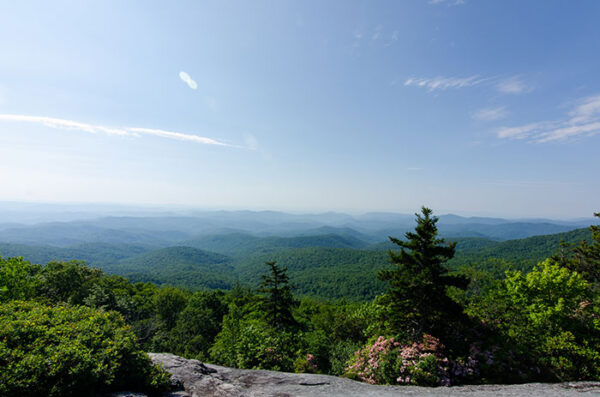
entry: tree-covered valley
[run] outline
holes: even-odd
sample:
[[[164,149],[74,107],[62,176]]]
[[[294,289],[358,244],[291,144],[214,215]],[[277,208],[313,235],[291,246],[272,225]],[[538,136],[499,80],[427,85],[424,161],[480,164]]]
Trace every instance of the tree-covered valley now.
[[[442,221],[425,208],[405,232],[386,241],[378,239],[381,231],[358,230],[348,227],[308,224],[293,232],[290,225],[270,224],[280,235],[242,230],[224,230],[196,235],[179,230],[160,240],[155,228],[163,227],[165,220],[142,220],[159,224],[145,229],[121,231],[138,237],[125,242],[104,241],[109,232],[98,232],[101,241],[79,241],[69,246],[65,225],[20,226],[21,233],[0,245],[0,279],[3,329],[0,333],[0,366],[6,375],[0,383],[1,395],[93,395],[125,385],[156,395],[167,388],[167,375],[148,361],[143,351],[167,352],[233,367],[331,374],[378,384],[451,385],[469,383],[502,383],[596,379],[600,378],[600,338],[598,297],[600,230],[553,224],[550,229],[572,229],[557,233],[516,238],[527,232],[512,233],[516,223],[482,219],[441,227]],[[504,225],[506,240],[468,231],[485,224]],[[100,220],[131,228],[132,219]],[[538,222],[530,230],[547,229],[548,222]],[[453,238],[441,230],[464,230]],[[192,219],[184,222],[192,231]],[[50,244],[49,236],[60,243]]]
[[[296,288],[295,293],[301,296],[312,296],[330,299],[345,298],[358,301],[370,299],[383,292],[385,287],[376,277],[377,272],[387,265],[389,249],[395,248],[390,242],[371,243],[352,237],[333,234],[292,237],[258,237],[248,234],[236,234],[209,235],[197,240],[190,240],[175,246],[160,248],[147,245],[114,244],[104,243],[87,243],[69,247],[42,246],[6,243],[0,243],[0,254],[5,257],[23,256],[33,263],[47,263],[51,261],[81,260],[108,273],[124,276],[132,281],[149,281],[159,285],[172,285],[196,291],[211,289],[232,289],[238,282],[253,287],[258,285],[265,261],[273,260],[288,267]],[[560,233],[512,240],[498,241],[480,237],[463,237],[449,238],[457,243],[456,256],[447,263],[454,270],[467,266],[492,271],[499,268],[501,273],[508,268],[525,271],[541,260],[555,253],[561,241],[573,244],[592,235],[587,228]]]

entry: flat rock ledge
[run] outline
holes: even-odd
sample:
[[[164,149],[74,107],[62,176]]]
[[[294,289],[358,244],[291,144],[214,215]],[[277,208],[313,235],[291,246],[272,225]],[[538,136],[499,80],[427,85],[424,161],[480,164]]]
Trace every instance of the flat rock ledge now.
[[[261,370],[242,370],[203,363],[197,360],[187,359],[171,354],[148,353],[154,363],[160,363],[172,375],[171,379],[173,390],[167,397],[198,397],[202,396],[229,397],[247,397],[264,396],[281,397],[304,396],[308,397],[355,396],[437,396],[509,397],[516,396],[540,397],[557,396],[600,396],[600,382],[576,382],[549,384],[535,383],[515,385],[478,385],[434,388],[410,386],[376,386],[334,376],[307,374],[298,374]],[[114,397],[142,397],[138,394],[127,393],[114,393]]]

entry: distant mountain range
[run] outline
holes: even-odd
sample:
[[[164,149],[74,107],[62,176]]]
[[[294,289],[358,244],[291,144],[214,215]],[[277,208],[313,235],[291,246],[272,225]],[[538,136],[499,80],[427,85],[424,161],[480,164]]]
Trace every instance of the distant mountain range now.
[[[37,217],[25,214],[28,208],[7,209],[0,204],[0,242],[67,247],[87,243],[130,244],[157,247],[166,247],[194,241],[194,246],[203,247],[208,236],[239,234],[261,237],[273,237],[282,238],[304,236],[338,235],[349,240],[340,244],[356,247],[360,245],[359,241],[368,244],[384,241],[389,236],[402,237],[405,232],[414,228],[414,215],[387,213],[369,213],[355,216],[339,213],[307,214],[293,214],[271,211],[189,211],[184,214],[154,213],[141,212],[136,216],[101,216],[94,218],[85,218],[80,211],[72,213],[56,211],[44,216],[67,220],[31,223],[32,219],[43,218],[40,212]],[[591,225],[595,219],[579,219],[570,221],[542,219],[518,220],[475,217],[468,218],[450,214],[440,216],[439,229],[441,234],[448,237],[480,237],[498,241],[564,232]],[[17,215],[22,212],[24,221],[20,222]],[[75,214],[86,219],[71,219]],[[279,244],[288,244],[282,239]],[[106,211],[97,214],[106,215]]]

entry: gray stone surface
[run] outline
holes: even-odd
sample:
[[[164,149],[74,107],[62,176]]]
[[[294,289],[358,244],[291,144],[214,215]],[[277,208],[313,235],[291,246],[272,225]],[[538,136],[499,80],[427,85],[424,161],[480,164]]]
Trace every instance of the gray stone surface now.
[[[259,370],[243,370],[202,363],[196,360],[187,360],[171,354],[161,354],[149,353],[153,362],[162,364],[165,369],[172,374],[176,384],[180,383],[186,391],[176,395],[182,397],[216,396],[221,397],[252,397],[265,396],[280,397],[303,396],[310,397],[351,396],[421,396],[425,397],[458,396],[508,397],[519,396],[543,397],[550,396],[600,396],[600,382],[579,382],[555,384],[491,385],[429,388],[409,386],[375,386],[342,378],[324,375],[298,374]]]

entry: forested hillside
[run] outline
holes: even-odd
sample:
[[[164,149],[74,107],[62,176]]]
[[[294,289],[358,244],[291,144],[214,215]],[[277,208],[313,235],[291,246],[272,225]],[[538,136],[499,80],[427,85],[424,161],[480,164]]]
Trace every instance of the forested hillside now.
[[[119,262],[117,265],[107,266],[106,270],[110,272],[125,275],[133,281],[150,281],[160,284],[166,284],[198,290],[207,289],[230,289],[235,281],[234,271],[230,258],[220,254],[201,250],[195,248],[175,246],[153,251],[134,256]]]
[[[484,262],[488,259],[501,259],[506,260],[514,264],[515,268],[521,270],[526,270],[541,260],[557,252],[561,242],[572,244],[584,240],[590,241],[592,237],[591,231],[587,228],[574,230],[567,232],[549,235],[537,236],[521,239],[498,242],[494,244],[487,244],[477,247],[469,247],[463,246],[462,250],[460,239],[457,248],[457,254],[454,259],[450,262],[453,265],[479,263]]]
[[[319,247],[342,248],[353,248],[360,249],[369,244],[365,241],[350,235],[324,234],[299,236],[293,237],[258,237],[247,234],[225,234],[223,235],[212,235],[184,242],[183,245],[225,254],[239,258],[243,258],[252,255],[269,253],[274,251],[293,248]]]
[[[168,284],[197,290],[221,288],[230,290],[238,283],[256,287],[260,281],[263,263],[272,259],[288,267],[296,288],[295,294],[329,298],[345,298],[355,300],[368,300],[384,291],[384,285],[376,279],[377,272],[388,263],[387,250],[398,248],[390,241],[372,244],[349,235],[342,236],[333,234],[287,237],[259,237],[247,234],[230,233],[206,236],[181,243],[190,244],[164,248],[127,244],[92,243],[80,244],[68,248],[0,243],[0,254],[5,257],[23,256],[35,263],[45,263],[55,260],[80,260],[111,273],[125,276],[133,281],[149,281],[159,284]],[[454,270],[467,266],[490,270],[498,266],[499,261],[504,261],[498,270],[501,275],[507,268],[526,270],[541,260],[557,252],[560,241],[571,243],[592,238],[589,229],[577,229],[570,232],[505,241],[496,241],[479,237],[457,237],[448,239],[457,243],[455,257],[447,263]]]

